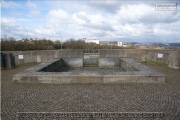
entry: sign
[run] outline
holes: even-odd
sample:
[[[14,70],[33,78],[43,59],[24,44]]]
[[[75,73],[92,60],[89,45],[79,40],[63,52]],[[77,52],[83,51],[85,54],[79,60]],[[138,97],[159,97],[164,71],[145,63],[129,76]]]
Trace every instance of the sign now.
[[[18,55],[19,59],[23,59],[23,55],[19,55],[19,57]]]
[[[162,53],[158,53],[158,58],[163,58],[163,54]]]
[[[177,3],[163,3],[159,4],[155,4],[155,10],[158,11],[177,11]]]

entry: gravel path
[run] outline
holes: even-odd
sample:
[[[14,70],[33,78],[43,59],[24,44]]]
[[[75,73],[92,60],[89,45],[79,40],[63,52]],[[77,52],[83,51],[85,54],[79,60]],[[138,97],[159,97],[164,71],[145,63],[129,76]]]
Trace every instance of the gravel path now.
[[[34,63],[23,65],[15,69],[9,70],[2,70],[1,77],[1,114],[2,120],[12,120],[16,119],[17,112],[163,112],[164,114],[163,120],[165,119],[178,120],[180,119],[180,70],[175,70],[164,66],[142,63],[157,71],[162,73],[166,75],[166,84],[103,84],[66,84],[62,85],[52,84],[23,84],[13,83],[12,79],[12,75],[38,64]]]

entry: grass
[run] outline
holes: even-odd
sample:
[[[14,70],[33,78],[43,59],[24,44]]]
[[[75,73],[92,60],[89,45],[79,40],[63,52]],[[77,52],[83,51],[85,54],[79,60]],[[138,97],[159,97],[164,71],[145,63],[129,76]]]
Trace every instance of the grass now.
[[[163,66],[167,66],[167,64],[158,62],[150,61],[142,61],[145,63],[157,65]]]
[[[99,64],[87,64],[85,65],[83,66],[85,67],[99,67]]]
[[[107,69],[107,67],[100,67],[100,69]]]
[[[14,68],[13,69],[16,69],[17,69],[30,66],[37,65],[40,63],[32,62],[30,63],[26,63],[14,66],[16,67]],[[5,68],[0,69],[3,70],[13,70],[11,69]]]
[[[16,68],[23,67],[25,67],[33,65],[37,65],[39,63],[33,62],[29,63],[25,63],[20,65],[16,65]]]
[[[176,68],[176,70],[180,70],[180,68]]]

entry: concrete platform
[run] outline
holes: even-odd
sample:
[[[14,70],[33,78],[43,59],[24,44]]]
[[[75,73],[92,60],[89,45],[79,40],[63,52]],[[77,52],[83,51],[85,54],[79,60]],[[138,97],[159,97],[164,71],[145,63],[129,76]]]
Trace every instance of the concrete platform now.
[[[121,68],[125,70],[126,71],[120,71],[106,72],[102,72],[102,70],[91,71],[85,70],[86,71],[82,71],[74,70],[76,71],[70,70],[66,72],[55,72],[59,70],[56,69],[58,69],[64,65],[63,60],[64,59],[54,59],[50,61],[41,64],[33,68],[25,70],[25,71],[20,73],[13,76],[13,80],[14,82],[23,83],[48,83],[59,84],[80,83],[99,83],[103,84],[112,83],[165,83],[165,76],[162,74],[155,71],[150,68],[139,63],[129,58],[119,58],[119,68]],[[101,69],[103,68],[98,68]]]

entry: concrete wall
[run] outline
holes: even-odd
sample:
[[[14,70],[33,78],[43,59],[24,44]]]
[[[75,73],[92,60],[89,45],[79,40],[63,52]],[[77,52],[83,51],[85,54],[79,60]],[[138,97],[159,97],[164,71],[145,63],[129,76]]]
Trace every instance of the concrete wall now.
[[[175,69],[180,68],[180,52],[171,52],[168,58],[169,58],[168,61],[169,61],[168,66],[168,67],[175,68]]]
[[[83,50],[58,50],[60,51],[55,51],[55,58],[63,58],[64,61],[67,62],[68,65],[75,67],[83,67],[83,59],[84,55],[83,54]]]
[[[98,62],[99,58],[98,53],[94,54],[95,53],[85,53],[86,52],[84,49],[84,62],[83,61],[84,65],[82,66],[86,67],[90,67],[88,66],[94,67],[98,67]]]
[[[123,57],[127,57],[128,55],[128,51],[126,49],[118,50],[113,50],[107,49],[109,50],[99,50],[99,58],[110,58]]]
[[[119,67],[119,58],[115,58],[109,57],[111,58],[99,58],[99,67],[102,68],[106,67],[109,68]]]
[[[125,57],[127,57],[127,52],[124,48],[124,50],[99,50],[99,62],[98,60],[99,64],[99,67],[102,68],[106,67],[110,68],[115,67],[119,67],[119,58],[122,57],[120,58]]]
[[[67,58],[63,57],[63,60],[69,65],[75,67],[83,67],[83,58]]]
[[[98,62],[99,58],[90,58],[88,59],[84,59],[84,65],[87,65],[98,64]]]
[[[3,63],[2,68],[6,68],[11,69],[16,67],[15,61],[15,57],[10,53],[8,54],[3,54]]]
[[[12,53],[15,58],[15,62],[17,66],[18,65],[31,62],[36,62],[40,63],[42,62],[46,62],[54,58],[63,58],[68,64],[73,66],[76,67],[76,66],[78,67],[83,66],[83,50],[40,50],[38,51],[7,51],[3,51],[3,53]],[[23,59],[19,59],[19,55],[23,55]]]
[[[105,58],[120,57],[118,58],[128,57],[132,59],[133,59],[138,62],[147,61],[152,61],[161,63],[166,64],[170,67],[173,68],[180,68],[180,50],[155,50],[147,49],[149,50],[143,49],[126,49],[122,50],[99,50],[99,58]],[[163,56],[162,58],[158,58],[158,54],[162,54]]]
[[[9,54],[7,53],[12,53],[13,57],[14,55],[16,65],[18,65],[31,62],[38,62],[37,59],[37,52],[35,51],[2,51],[2,53]],[[24,58],[23,59],[19,59],[19,55],[23,55]]]
[[[115,58],[119,58],[128,57],[138,62],[146,61],[150,61],[159,62],[167,65],[172,68],[180,68],[180,50],[155,50],[147,49],[149,50],[139,49],[127,49],[113,50],[107,49],[109,50],[99,50],[99,61],[98,61],[101,67],[103,64],[107,64],[107,66],[112,66],[116,65],[116,61]],[[77,66],[83,66],[83,59],[84,53],[83,55],[83,50],[41,50],[37,51],[6,51],[8,52],[2,51],[2,53],[12,53],[15,58],[15,61],[16,65],[22,64],[30,62],[45,62],[51,59],[56,58],[62,58],[66,60],[70,65]],[[24,57],[24,59],[19,59],[18,55],[23,55]],[[163,56],[162,58],[158,58],[158,54],[163,54]],[[115,62],[115,64],[112,63],[113,59]]]

